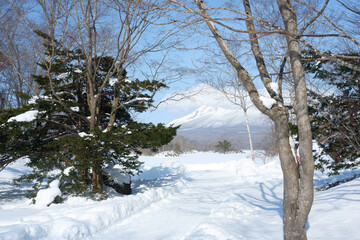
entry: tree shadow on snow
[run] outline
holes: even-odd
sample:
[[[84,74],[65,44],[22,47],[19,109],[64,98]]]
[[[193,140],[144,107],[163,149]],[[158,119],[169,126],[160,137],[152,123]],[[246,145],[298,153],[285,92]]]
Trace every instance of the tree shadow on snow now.
[[[132,182],[132,190],[133,194],[142,193],[146,191],[147,190],[162,187],[172,186],[174,183],[178,178],[177,176],[166,176],[168,177],[163,177],[155,179],[140,179]]]
[[[184,177],[183,173],[179,173],[176,169],[168,167],[159,166],[157,167],[152,167],[151,169],[147,170],[143,170],[143,172],[132,181],[132,186],[133,194],[145,192],[146,190],[151,189],[162,187],[173,186],[177,179]]]
[[[236,195],[244,201],[250,204],[263,210],[270,211],[276,211],[282,219],[283,217],[282,202],[283,202],[282,198],[278,197],[275,191],[275,189],[282,186],[282,183],[272,186],[268,186],[264,183],[259,183],[259,188],[261,192],[261,197],[253,196],[249,194],[234,194]]]
[[[8,186],[8,188],[2,189],[0,191],[0,203],[7,203],[16,200],[26,198],[26,196],[29,192],[30,188],[30,185],[28,184],[23,185],[25,186],[17,187],[12,184],[8,182],[1,182],[0,185],[3,186]]]

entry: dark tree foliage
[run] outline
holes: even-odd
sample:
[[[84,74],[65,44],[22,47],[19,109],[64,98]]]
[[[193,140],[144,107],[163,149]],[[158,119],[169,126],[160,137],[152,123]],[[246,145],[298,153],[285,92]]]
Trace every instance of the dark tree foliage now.
[[[231,143],[229,141],[225,140],[221,141],[218,141],[218,142],[214,147],[217,152],[225,153],[229,151],[231,147]]]
[[[110,70],[115,60],[109,56],[93,59],[97,66],[88,66],[83,53],[79,50],[66,49],[57,44],[51,45],[50,40],[45,34],[39,33],[44,39],[44,45],[47,50],[46,55],[53,56],[51,62],[45,61],[38,64],[44,69],[45,75],[33,76],[40,88],[42,93],[40,97],[33,97],[27,105],[17,109],[3,110],[0,114],[0,166],[4,166],[8,163],[26,155],[30,160],[29,164],[34,172],[21,178],[17,182],[32,182],[36,191],[44,181],[48,182],[54,179],[60,179],[60,188],[64,196],[73,195],[92,196],[105,196],[101,185],[106,184],[114,187],[114,180],[104,169],[119,164],[123,174],[133,175],[138,173],[141,162],[137,159],[141,149],[145,148],[156,150],[161,146],[170,142],[176,133],[176,128],[168,128],[161,124],[156,125],[136,122],[132,117],[133,112],[142,112],[149,108],[152,102],[152,97],[157,90],[167,86],[160,82],[147,80],[141,81],[136,79],[131,81],[126,79],[126,71],[120,67],[120,70]],[[96,83],[92,90],[101,96],[97,107],[96,128],[90,129],[88,118],[90,114],[87,95],[90,90],[88,80],[90,70]],[[10,118],[30,111],[35,112],[36,118],[29,121],[11,121]],[[113,127],[109,131],[107,128],[112,110],[113,101],[118,101]],[[109,73],[113,82],[107,84],[103,91],[98,90],[105,79],[109,77]],[[119,189],[119,185],[114,188]]]
[[[312,100],[310,106],[310,111],[312,119],[312,127],[313,135],[323,150],[323,153],[317,157],[318,161],[317,168],[321,169],[326,168],[330,169],[336,174],[340,169],[356,167],[360,164],[357,160],[360,156],[360,72],[353,70],[330,61],[309,61],[306,65],[306,69],[308,73],[312,73],[314,77],[321,80],[334,90],[333,94],[323,95],[310,90],[309,94]],[[316,54],[309,52],[307,54],[309,59],[313,59],[320,58]],[[360,59],[347,60],[353,64],[360,65]],[[360,56],[357,52],[348,56]],[[332,160],[327,159],[324,155],[330,156]]]

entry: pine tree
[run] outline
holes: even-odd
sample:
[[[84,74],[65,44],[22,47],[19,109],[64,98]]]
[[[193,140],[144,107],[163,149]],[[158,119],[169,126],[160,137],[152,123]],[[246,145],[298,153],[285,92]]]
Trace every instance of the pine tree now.
[[[310,61],[306,66],[307,71],[313,74],[315,78],[319,79],[325,82],[328,86],[333,88],[335,92],[328,95],[324,95],[314,91],[309,91],[312,98],[310,109],[312,120],[313,134],[323,151],[322,155],[317,156],[319,161],[317,167],[321,169],[325,167],[332,170],[335,175],[341,169],[354,167],[360,165],[357,160],[360,156],[360,72],[353,70],[331,61]],[[359,59],[353,59],[348,61],[356,65],[360,65]],[[307,53],[311,59],[315,59],[320,57],[313,53]],[[360,56],[357,52],[348,56]],[[324,155],[330,156],[332,161],[325,157]]]
[[[104,184],[112,187],[120,193],[130,193],[129,188],[125,190],[104,170],[118,163],[121,167],[122,173],[132,175],[137,173],[142,163],[137,159],[141,148],[148,148],[154,150],[171,141],[176,133],[176,128],[167,128],[161,124],[155,125],[136,122],[132,117],[131,113],[144,111],[151,106],[152,98],[156,91],[167,86],[161,82],[147,80],[141,81],[137,79],[131,81],[127,79],[125,70],[110,56],[96,57],[88,61],[84,53],[77,49],[69,49],[65,48],[43,33],[37,32],[44,40],[47,59],[38,64],[46,74],[33,76],[42,92],[41,96],[34,97],[22,108],[3,111],[0,116],[0,151],[1,161],[5,162],[21,156],[27,156],[30,160],[29,165],[35,170],[31,174],[21,177],[18,181],[35,182],[34,187],[36,191],[44,180],[60,179],[63,196],[73,195],[104,196],[103,188]],[[29,109],[34,114],[34,118],[27,121],[12,121],[11,117],[17,116],[21,113],[29,114]]]
[[[231,143],[229,141],[225,140],[223,141],[218,141],[218,143],[214,146],[217,152],[225,153],[229,151],[231,147]]]

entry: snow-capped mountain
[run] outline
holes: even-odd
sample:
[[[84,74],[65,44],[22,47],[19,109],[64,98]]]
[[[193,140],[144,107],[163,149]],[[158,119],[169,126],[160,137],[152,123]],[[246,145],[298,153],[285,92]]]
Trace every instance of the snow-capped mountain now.
[[[215,142],[222,139],[237,140],[242,140],[246,141],[248,136],[247,133],[244,114],[241,108],[235,109],[230,109],[205,105],[203,105],[191,113],[183,117],[171,121],[168,125],[179,126],[178,135],[182,136],[188,139],[203,142]],[[254,142],[259,142],[264,134],[270,129],[269,119],[263,115],[258,111],[254,109],[249,109],[248,113],[250,129],[251,129]]]
[[[231,109],[219,107],[215,107],[206,105],[203,105],[197,109],[193,112],[183,117],[171,121],[168,125],[172,125],[177,126],[181,125],[181,130],[189,130],[201,128],[210,128],[231,127],[245,124],[245,119],[243,111],[240,107],[236,109]],[[269,120],[257,110],[253,108],[248,110],[248,116],[250,125],[262,125]]]
[[[179,126],[180,124],[182,130],[189,130],[201,128],[217,128],[227,126],[227,127],[232,126],[236,126],[244,123],[244,119],[242,111],[231,109],[227,109],[219,107],[213,107],[204,105],[197,109],[193,112],[181,118],[171,121],[169,125]]]

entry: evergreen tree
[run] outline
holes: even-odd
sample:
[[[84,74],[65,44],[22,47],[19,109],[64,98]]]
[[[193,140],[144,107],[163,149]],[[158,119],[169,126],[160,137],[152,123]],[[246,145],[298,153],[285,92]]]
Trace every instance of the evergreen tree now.
[[[225,140],[223,141],[218,141],[218,143],[214,146],[217,152],[225,153],[229,151],[231,147],[231,143],[229,141]]]
[[[330,169],[336,174],[340,169],[349,168],[360,165],[357,160],[360,156],[360,72],[351,69],[334,62],[328,61],[310,61],[306,66],[306,70],[314,75],[314,77],[323,81],[330,87],[334,89],[334,93],[327,95],[320,94],[315,91],[310,91],[310,95],[312,99],[310,110],[312,118],[313,135],[323,150],[322,155],[317,156],[319,161],[317,167],[321,169],[325,167]],[[360,60],[355,58],[347,61],[355,65],[360,65]],[[319,58],[316,54],[309,52],[307,54],[311,60]],[[323,155],[329,155],[333,160],[331,161]],[[348,56],[360,56],[357,52]]]
[[[127,79],[125,70],[110,56],[96,57],[88,61],[84,53],[77,49],[66,49],[45,34],[37,32],[44,40],[47,59],[38,64],[46,74],[33,76],[43,95],[31,98],[29,104],[17,109],[3,111],[0,116],[0,161],[4,163],[22,156],[27,156],[30,160],[29,165],[35,170],[31,173],[17,180],[20,181],[34,182],[34,189],[38,189],[44,180],[60,179],[60,188],[64,196],[71,195],[104,196],[103,187],[104,183],[121,193],[130,193],[129,189],[125,190],[104,170],[116,164],[120,164],[122,173],[132,175],[138,173],[141,163],[138,159],[141,148],[148,148],[154,150],[171,141],[176,133],[176,128],[167,128],[161,124],[156,125],[139,123],[132,118],[132,113],[144,111],[150,107],[153,95],[158,90],[167,86],[163,83],[149,80],[141,81],[137,79],[132,81]],[[20,113],[34,116],[24,121],[20,119]]]

